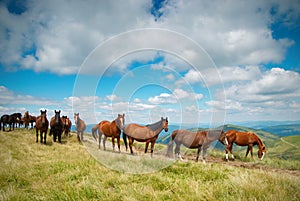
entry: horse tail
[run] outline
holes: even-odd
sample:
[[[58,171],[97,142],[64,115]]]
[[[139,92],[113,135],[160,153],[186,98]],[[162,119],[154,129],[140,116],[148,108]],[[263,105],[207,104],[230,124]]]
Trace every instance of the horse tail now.
[[[127,134],[126,136],[125,132],[123,132],[123,139],[126,149],[126,153],[128,148],[127,143]]]
[[[173,142],[178,132],[178,130],[174,130],[176,131],[173,131],[170,137],[170,142],[168,143],[167,156],[168,157],[172,157],[173,147]]]
[[[96,134],[97,136],[97,131],[99,127],[99,124],[96,124],[92,129],[92,134],[93,138],[97,141]]]

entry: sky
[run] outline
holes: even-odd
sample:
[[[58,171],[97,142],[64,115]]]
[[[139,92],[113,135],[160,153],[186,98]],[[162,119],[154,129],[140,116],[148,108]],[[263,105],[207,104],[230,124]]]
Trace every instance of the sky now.
[[[242,1],[155,0],[114,0],[110,1],[102,0],[71,1],[61,0],[46,1],[32,0],[25,1],[19,0],[13,1],[5,0],[0,2],[0,115],[28,111],[33,115],[39,115],[41,107],[47,109],[49,117],[53,117],[55,109],[60,109],[63,115],[69,115],[73,121],[73,112],[80,112],[80,117],[90,124],[94,124],[104,120],[112,120],[120,113],[125,113],[126,123],[134,122],[144,124],[158,121],[162,117],[168,117],[170,124],[203,124],[218,125],[226,123],[248,121],[300,121],[300,0]]]

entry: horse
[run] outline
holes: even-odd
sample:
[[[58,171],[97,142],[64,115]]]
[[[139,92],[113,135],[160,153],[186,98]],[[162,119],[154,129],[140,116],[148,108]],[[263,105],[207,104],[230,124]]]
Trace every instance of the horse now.
[[[206,130],[194,132],[189,131],[185,130],[176,130],[172,132],[170,142],[168,143],[168,147],[167,156],[171,156],[173,149],[173,143],[174,141],[176,145],[175,150],[175,156],[181,160],[183,160],[181,155],[180,154],[180,147],[182,143],[185,147],[192,149],[198,149],[197,153],[196,162],[198,161],[199,156],[201,152],[201,150],[203,150],[202,155],[202,160],[205,164],[205,160],[206,152],[212,142],[216,140],[219,140],[222,144],[227,145],[225,134],[223,130]]]
[[[14,113],[10,115],[5,114],[7,115],[5,115],[1,116],[1,120],[0,120],[3,125],[3,131],[5,131],[5,128],[6,124],[9,124],[9,128],[10,126],[9,131],[13,130],[11,128],[12,126],[14,131],[15,126],[15,122],[16,124],[17,120],[22,118],[22,114],[20,113]],[[0,128],[1,130],[1,126]]]
[[[118,147],[119,153],[120,151],[120,137],[121,131],[124,127],[125,121],[125,114],[121,115],[122,114],[118,114],[118,117],[114,120],[111,122],[110,122],[106,120],[102,121],[98,124],[99,144],[99,150],[100,148],[102,134],[104,134],[103,143],[103,147],[105,151],[106,149],[105,145],[107,137],[112,137],[112,141],[113,151],[115,151],[115,144],[114,139],[117,138]]]
[[[61,143],[61,137],[63,129],[63,122],[60,117],[60,114],[61,110],[58,111],[54,110],[55,114],[55,116],[51,118],[50,125],[50,135],[54,134],[53,135],[53,141],[56,142],[56,138],[58,138],[58,142]]]
[[[69,136],[69,133],[71,129],[72,123],[70,119],[66,116],[62,116],[61,119],[63,123],[63,129],[62,133],[63,132],[65,136]]]
[[[27,110],[24,114],[23,120],[25,125],[25,127],[27,130],[29,126],[29,122],[31,124],[31,128],[33,128],[33,123],[37,122],[36,121],[36,117],[31,115],[30,116],[28,111]]]
[[[86,130],[86,125],[84,121],[81,118],[80,120],[79,113],[74,113],[75,126],[76,128],[78,141],[81,142],[83,141],[83,135],[85,128]]]
[[[41,114],[41,115],[36,118],[36,144],[38,141],[38,133],[40,130],[40,143],[43,143],[43,133],[44,135],[44,144],[46,144],[47,130],[48,132],[49,121],[47,120],[47,116],[46,114],[47,110],[40,110]]]
[[[149,125],[143,126],[134,123],[130,124],[127,125],[124,129],[123,134],[123,138],[125,146],[127,152],[127,138],[128,136],[130,150],[132,155],[134,154],[132,149],[132,145],[134,141],[135,140],[141,142],[146,142],[145,149],[145,153],[147,153],[148,148],[150,141],[151,143],[151,158],[153,155],[153,150],[154,146],[159,134],[164,128],[165,132],[169,131],[168,130],[168,118],[164,119],[163,117],[160,118],[162,119],[155,123]]]
[[[263,142],[262,141],[255,133],[251,132],[241,132],[234,130],[230,130],[225,133],[228,143],[225,150],[226,154],[226,159],[228,162],[228,151],[230,151],[232,158],[233,159],[234,159],[234,155],[232,153],[232,149],[233,143],[234,143],[240,146],[248,146],[245,157],[247,157],[247,156],[250,150],[252,160],[253,158],[253,146],[256,145],[258,146],[258,158],[263,159],[267,151],[267,150]]]

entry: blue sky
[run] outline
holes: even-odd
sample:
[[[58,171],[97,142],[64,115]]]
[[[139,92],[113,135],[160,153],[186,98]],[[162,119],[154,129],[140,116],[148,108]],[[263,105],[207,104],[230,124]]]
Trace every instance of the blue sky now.
[[[119,113],[126,113],[126,123],[132,122],[145,123],[154,122],[162,116],[169,116],[170,122],[195,124],[202,123],[220,124],[241,121],[260,121],[273,120],[277,121],[300,120],[300,7],[299,1],[253,1],[249,2],[233,1],[142,1],[98,1],[94,0],[82,1],[0,1],[0,115],[28,111],[37,116],[41,107],[49,110],[48,116],[53,116],[53,109],[61,109],[64,114],[72,117],[74,112],[79,112],[88,123],[95,123],[105,119],[111,120]]]

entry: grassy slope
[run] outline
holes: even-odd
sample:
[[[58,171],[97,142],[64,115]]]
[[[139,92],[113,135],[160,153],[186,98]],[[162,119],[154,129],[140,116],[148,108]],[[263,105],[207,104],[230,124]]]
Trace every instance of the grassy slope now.
[[[300,200],[300,185],[299,172],[290,173],[284,170],[278,170],[267,171],[261,168],[251,169],[233,166],[222,163],[210,163],[206,164],[190,162],[176,162],[164,169],[153,173],[139,175],[125,174],[106,168],[89,155],[85,148],[77,142],[75,135],[62,144],[52,143],[49,137],[47,145],[36,144],[33,131],[20,130],[12,132],[0,132],[0,200],[125,200],[256,200]],[[265,162],[266,167],[274,162],[270,159]],[[255,165],[262,162],[247,162]]]

